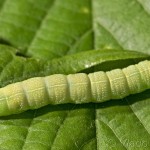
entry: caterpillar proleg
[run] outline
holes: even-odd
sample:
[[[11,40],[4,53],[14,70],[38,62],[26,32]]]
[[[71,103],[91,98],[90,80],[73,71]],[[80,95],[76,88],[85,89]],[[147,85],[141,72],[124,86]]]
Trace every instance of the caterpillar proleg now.
[[[21,82],[10,84],[0,89],[0,116],[2,116],[19,113],[29,109],[36,109],[49,104],[54,104],[73,103],[77,104],[84,103],[93,102],[97,103],[106,101],[112,99],[120,99],[132,94],[138,93],[150,88],[150,61],[146,60],[137,64],[128,66],[128,67],[121,69],[116,69],[109,71],[105,72],[101,71],[88,74],[82,73],[72,74],[66,75],[60,74],[56,74],[44,77],[36,77],[25,80]]]

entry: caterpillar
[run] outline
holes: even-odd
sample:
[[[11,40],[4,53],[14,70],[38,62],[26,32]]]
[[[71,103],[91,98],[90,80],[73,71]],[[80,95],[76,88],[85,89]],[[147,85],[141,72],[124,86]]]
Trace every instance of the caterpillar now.
[[[0,88],[0,116],[5,116],[7,115],[19,113],[29,109],[36,109],[49,104],[54,104],[73,103],[77,104],[84,103],[93,102],[97,103],[106,101],[112,99],[121,99],[131,94],[139,93],[149,88],[150,88],[150,61],[146,60],[137,64],[128,66],[128,67],[121,69],[116,69],[109,71],[105,72],[101,71],[88,74],[82,73],[72,74],[66,75],[60,74],[56,74],[44,77],[36,77],[25,80],[21,82],[17,82],[12,84],[10,84],[4,87]]]

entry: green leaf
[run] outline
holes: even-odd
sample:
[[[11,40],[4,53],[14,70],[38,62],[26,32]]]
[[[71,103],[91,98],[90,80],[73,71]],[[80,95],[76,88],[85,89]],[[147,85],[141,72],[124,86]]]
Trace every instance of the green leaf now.
[[[97,71],[100,70],[105,70],[103,69],[109,70],[114,68],[118,66],[118,62],[121,62],[119,66],[120,67],[124,67],[134,63],[137,62],[141,61],[145,59],[150,59],[149,55],[137,52],[132,51],[110,50],[93,50],[80,53],[63,57],[58,59],[54,59],[50,61],[39,60],[31,58],[26,58],[19,56],[18,55],[18,50],[8,46],[2,45],[0,45],[0,55],[3,56],[0,60],[0,87],[6,86],[8,84],[21,81],[32,77],[41,76],[47,76],[51,74],[55,74],[59,73],[66,74],[81,72],[89,72],[93,70]],[[111,67],[107,64],[111,63]],[[111,53],[112,55],[109,54]]]
[[[111,0],[111,2],[107,0],[96,0],[94,1],[93,2],[94,19],[95,39],[95,48],[107,48],[105,47],[112,48],[119,48],[131,50],[135,50],[142,51],[148,53],[149,53],[150,49],[149,43],[150,37],[150,27],[149,29],[150,22],[150,18],[149,20],[150,14],[150,6],[148,0],[143,0],[145,1],[139,0]]]
[[[26,53],[31,56],[40,58],[49,59],[62,56],[68,53],[74,53],[77,51],[92,49],[93,42],[92,41],[92,29],[91,31],[92,24],[91,19],[90,0],[83,0],[79,2],[77,1],[72,3],[72,0],[67,0],[66,2],[51,0],[44,0],[42,3],[41,0],[36,0],[36,4],[33,0],[28,1],[24,0],[21,1],[17,0],[13,1],[9,0],[5,2],[5,4],[0,14],[0,37],[12,45],[21,49],[21,53]],[[61,12],[61,18],[59,16]]]
[[[0,8],[3,6],[4,0],[1,0],[0,3]]]
[[[93,1],[87,0],[74,1],[68,0],[61,1],[57,0],[47,0],[43,1],[37,0],[12,0],[0,0],[0,42],[9,46],[0,45],[0,86],[2,87],[8,84],[24,80],[25,79],[37,76],[44,76],[56,73],[61,73],[66,74],[80,72],[91,72],[101,70],[110,70],[116,68],[122,68],[145,59],[149,59],[148,55],[150,51],[149,45],[150,37],[150,22],[149,18],[150,8],[147,1],[137,0],[139,1],[119,0],[97,0]],[[46,150],[50,149],[55,150],[76,150],[81,149],[86,150],[107,149],[116,150],[114,149],[122,150],[126,149],[133,150],[149,150],[150,146],[150,128],[149,117],[150,111],[149,107],[150,103],[150,90],[138,94],[129,96],[122,100],[116,101],[110,101],[99,104],[93,104],[77,105],[69,104],[53,106],[51,105],[35,110],[30,110],[20,114],[4,117],[0,117],[0,149],[5,150]],[[133,50],[146,53],[146,54],[125,50]],[[98,50],[86,51],[92,49]]]

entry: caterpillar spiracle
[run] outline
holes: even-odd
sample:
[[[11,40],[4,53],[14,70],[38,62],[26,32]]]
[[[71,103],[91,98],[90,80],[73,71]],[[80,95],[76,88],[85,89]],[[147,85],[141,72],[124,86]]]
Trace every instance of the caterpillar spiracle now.
[[[19,113],[29,109],[36,109],[49,104],[77,103],[75,104],[93,102],[97,103],[106,101],[112,99],[120,99],[132,94],[138,93],[150,88],[150,61],[146,60],[137,64],[128,66],[128,67],[121,69],[116,69],[106,72],[101,71],[88,74],[82,73],[72,74],[66,75],[60,74],[56,74],[44,77],[37,77],[28,79],[21,82],[17,82],[6,86],[0,89],[0,116],[2,116]]]

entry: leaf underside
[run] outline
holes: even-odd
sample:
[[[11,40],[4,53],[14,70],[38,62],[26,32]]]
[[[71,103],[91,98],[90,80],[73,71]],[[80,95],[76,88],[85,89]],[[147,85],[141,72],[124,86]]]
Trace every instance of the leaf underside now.
[[[83,0],[77,1],[65,0],[61,1],[57,0],[20,0],[0,0],[0,44],[0,61],[0,87],[36,76],[44,76],[57,73],[67,74],[81,72],[89,73],[95,71],[101,70],[105,71],[117,68],[122,68],[138,62],[142,60],[149,59],[150,47],[149,40],[150,42],[150,6],[148,0],[94,0]],[[150,146],[150,111],[149,107],[150,103],[150,90],[146,91],[135,95],[130,95],[124,99],[115,101],[111,100],[105,103],[97,104],[92,103],[79,105],[69,104],[53,106],[51,105],[35,110],[30,110],[20,114],[0,118],[0,149],[5,150],[50,150],[76,150],[80,149],[87,150],[95,149],[108,150],[112,150],[116,149],[121,150],[127,149],[132,150],[149,150]]]

